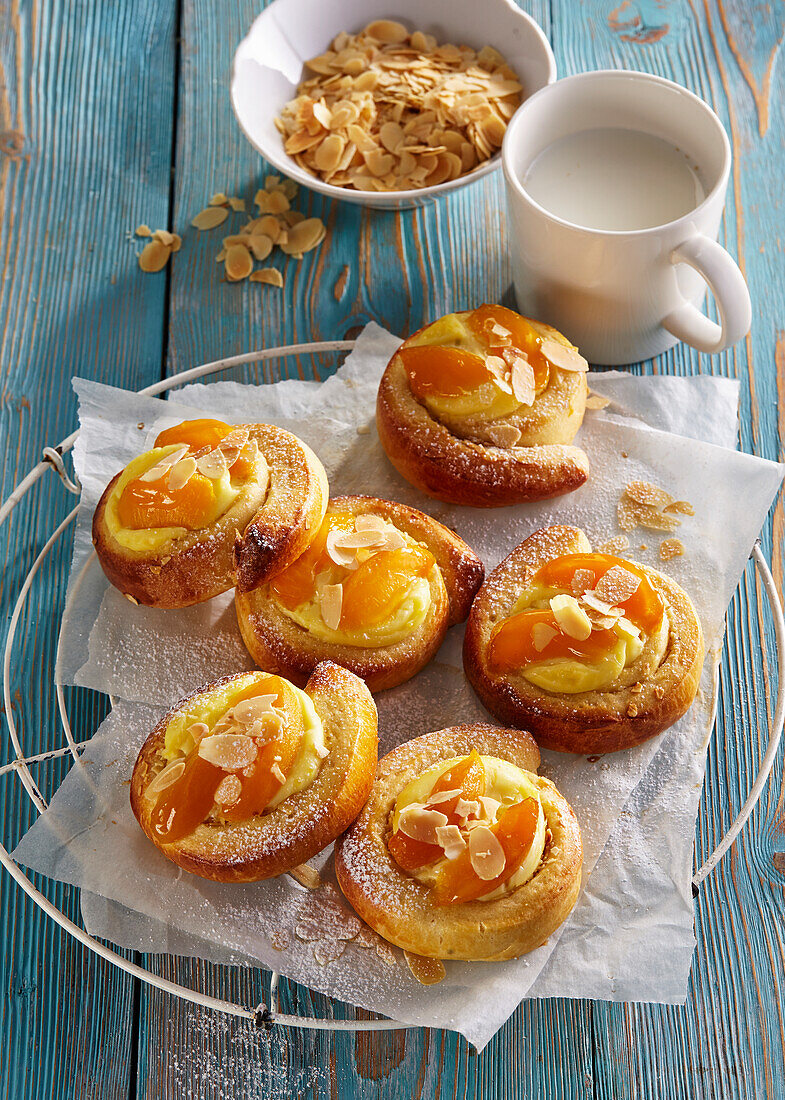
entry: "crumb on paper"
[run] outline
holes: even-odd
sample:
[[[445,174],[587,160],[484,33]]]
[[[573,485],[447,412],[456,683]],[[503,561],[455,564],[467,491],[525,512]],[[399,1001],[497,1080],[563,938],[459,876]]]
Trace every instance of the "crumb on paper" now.
[[[659,553],[660,560],[667,561],[679,556],[684,556],[685,548],[682,542],[677,538],[662,540],[664,541],[660,544]]]

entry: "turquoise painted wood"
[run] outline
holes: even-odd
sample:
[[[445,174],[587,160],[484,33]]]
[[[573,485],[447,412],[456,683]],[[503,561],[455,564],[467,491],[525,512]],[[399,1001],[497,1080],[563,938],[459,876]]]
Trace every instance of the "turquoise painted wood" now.
[[[3,496],[50,444],[75,426],[69,379],[75,372],[133,387],[221,355],[303,339],[341,337],[372,318],[403,334],[444,311],[485,299],[510,300],[502,185],[497,175],[425,209],[398,214],[364,210],[302,192],[295,205],[326,220],[330,233],[321,250],[284,265],[285,290],[222,283],[214,257],[221,234],[188,231],[189,220],[216,189],[252,197],[266,169],[236,129],[225,90],[232,51],[260,6],[255,0],[176,0],[29,4],[0,0],[0,351]],[[127,980],[60,934],[5,876],[0,882],[0,1097],[274,1098],[605,1097],[785,1097],[782,922],[785,851],[781,759],[757,811],[731,854],[706,883],[696,903],[697,950],[685,1008],[556,1001],[523,1005],[480,1057],[454,1036],[433,1032],[360,1036],[257,1030],[214,1016]],[[734,351],[710,359],[680,347],[639,369],[674,373],[716,372],[742,380],[742,446],[766,457],[782,457],[785,391],[785,288],[782,281],[783,74],[776,61],[785,23],[782,5],[749,6],[744,0],[530,0],[524,4],[551,36],[561,74],[602,67],[642,68],[682,82],[713,103],[733,137],[736,159],[722,237],[747,273],[755,308],[751,337]],[[754,576],[748,571],[730,614],[718,717],[696,835],[698,862],[711,850],[738,809],[762,751],[758,737],[770,713],[774,675],[748,676],[751,661],[771,654],[771,632]],[[50,686],[53,632],[69,557],[66,541],[36,586],[13,677],[27,750],[46,744],[54,719]],[[0,535],[3,624],[19,583],[49,530],[72,503],[53,477],[38,488]],[[145,959],[166,976],[251,1004],[265,998],[268,979],[186,960]],[[140,220],[184,233],[184,246],[165,274],[141,275],[127,235]],[[13,845],[33,813],[20,788],[0,779],[0,819],[4,844]],[[284,1009],[322,1015],[344,1010],[298,985],[281,983]],[[336,364],[328,358],[249,369],[237,377],[322,376]],[[762,539],[782,589],[784,516],[780,502]],[[76,692],[70,700],[77,735],[90,732],[106,703]],[[73,892],[45,882],[42,887],[69,915],[79,916]]]

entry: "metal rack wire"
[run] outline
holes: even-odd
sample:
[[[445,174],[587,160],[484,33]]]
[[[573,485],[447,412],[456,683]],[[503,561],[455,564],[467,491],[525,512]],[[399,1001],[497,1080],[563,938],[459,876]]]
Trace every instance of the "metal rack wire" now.
[[[254,1022],[259,1026],[277,1025],[340,1031],[379,1031],[403,1029],[418,1026],[391,1020],[340,1020],[288,1015],[278,1010],[278,972],[272,971],[268,1005],[242,1006],[172,982],[126,958],[88,934],[44,896],[1,844],[0,863],[42,911],[92,952],[131,975],[156,988],[201,1006]],[[28,766],[71,755],[75,762],[88,742],[74,740],[62,685],[56,672],[54,680],[60,721],[66,744],[28,756],[23,752],[11,696],[11,665],[18,627],[32,584],[57,541],[74,521],[79,508],[74,508],[56,527],[36,557],[23,582],[10,620],[3,658],[4,715],[15,758],[0,768],[0,777],[16,774],[39,814],[48,807]],[[696,889],[733,844],[759,799],[775,761],[782,735],[785,716],[785,621],[773,577],[757,542],[751,554],[770,607],[776,642],[778,676],[777,695],[768,744],[745,803],[719,844],[693,876],[693,884]],[[328,341],[284,346],[222,359],[187,370],[140,390],[140,394],[153,396],[173,388],[245,364],[305,354],[351,351],[355,341]],[[42,460],[22,479],[0,508],[0,527],[27,494],[49,471],[56,472],[68,492],[78,496],[81,487],[68,473],[61,457],[72,448],[79,432],[74,432],[54,447],[44,447]],[[78,582],[73,587],[63,613],[64,619],[78,594]]]

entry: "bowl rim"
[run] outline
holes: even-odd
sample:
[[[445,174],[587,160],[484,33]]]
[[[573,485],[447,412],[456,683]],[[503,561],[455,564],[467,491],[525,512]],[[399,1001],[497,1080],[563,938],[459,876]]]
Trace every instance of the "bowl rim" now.
[[[273,0],[255,18],[234,51],[230,71],[230,99],[233,113],[242,133],[251,145],[268,163],[299,184],[328,197],[359,204],[382,206],[420,205],[421,200],[438,196],[474,182],[498,168],[502,162],[502,148],[480,165],[455,179],[423,188],[385,191],[370,191],[345,188],[323,182],[300,167],[284,151],[264,149],[251,134],[242,121],[236,100],[237,62],[258,21],[266,16],[270,9],[284,0]],[[548,37],[536,20],[511,0],[496,0],[526,24],[540,48],[547,65],[546,83],[531,94],[535,95],[556,80],[557,70],[555,57]]]

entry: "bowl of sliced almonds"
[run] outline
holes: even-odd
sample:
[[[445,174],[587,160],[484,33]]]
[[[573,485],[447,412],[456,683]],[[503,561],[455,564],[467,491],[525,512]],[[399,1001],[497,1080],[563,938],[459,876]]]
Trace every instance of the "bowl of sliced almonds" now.
[[[345,201],[383,208],[414,207],[477,179],[499,166],[501,145],[508,122],[522,101],[557,77],[552,50],[541,28],[511,0],[458,3],[453,0],[274,0],[257,18],[235,53],[231,82],[231,102],[244,135],[268,162],[303,186]]]

